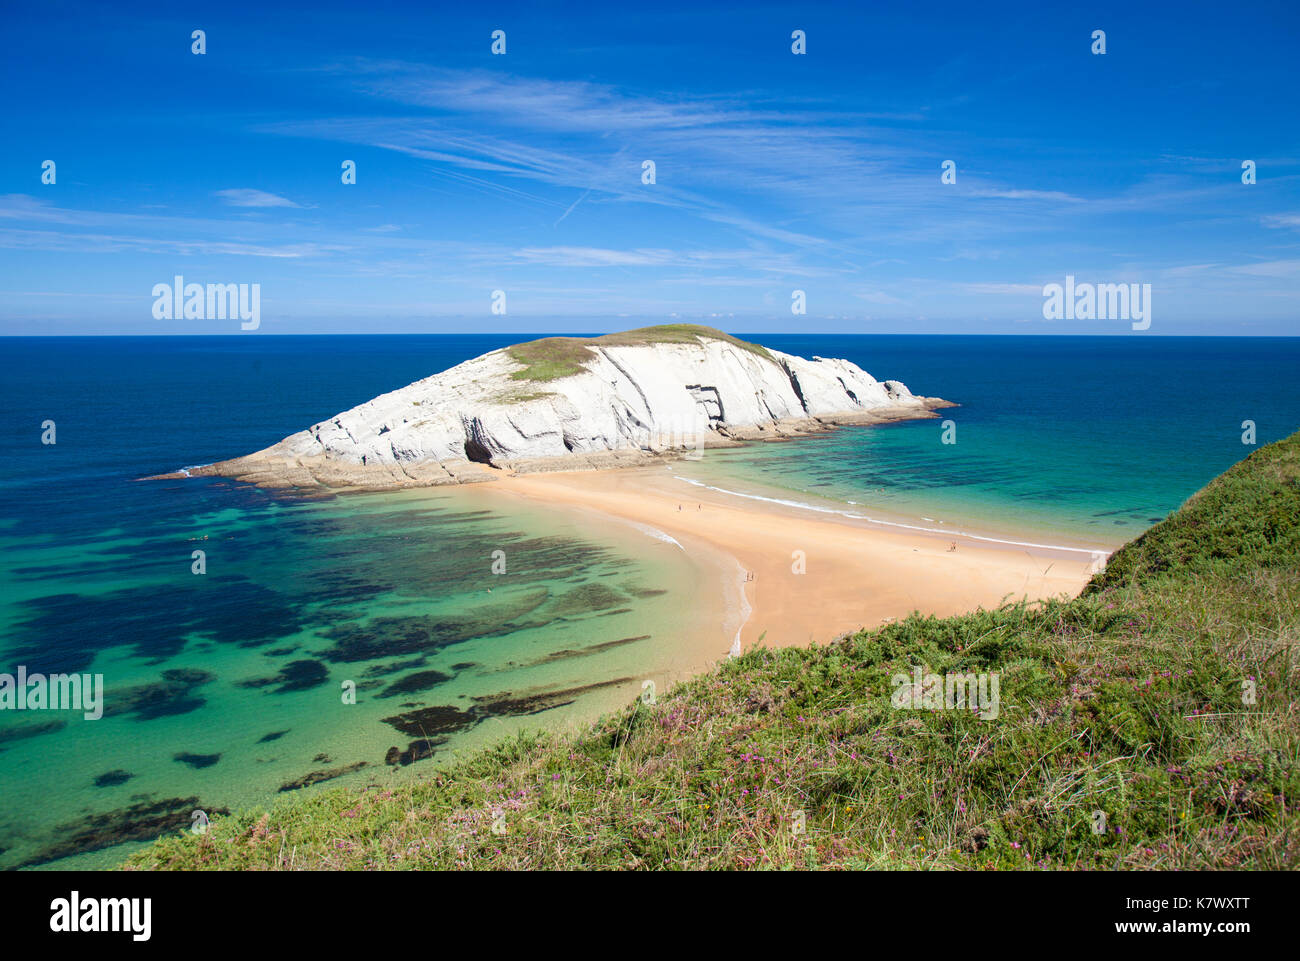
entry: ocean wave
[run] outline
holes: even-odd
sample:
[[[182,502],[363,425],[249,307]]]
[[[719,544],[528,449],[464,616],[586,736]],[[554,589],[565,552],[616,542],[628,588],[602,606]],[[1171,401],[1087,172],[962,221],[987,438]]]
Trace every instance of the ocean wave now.
[[[631,526],[640,531],[657,540],[674,545],[685,553],[685,549],[677,540],[667,533],[648,525],[633,521],[627,521]]]

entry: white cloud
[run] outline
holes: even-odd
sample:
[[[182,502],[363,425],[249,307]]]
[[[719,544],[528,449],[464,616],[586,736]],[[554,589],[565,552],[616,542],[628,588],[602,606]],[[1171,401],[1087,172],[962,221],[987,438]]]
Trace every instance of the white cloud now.
[[[1023,189],[978,188],[969,192],[970,196],[985,198],[1020,200],[1032,200],[1075,203],[1083,203],[1084,199],[1064,192]]]
[[[248,188],[233,188],[217,191],[216,195],[230,206],[263,208],[270,207],[280,207],[299,208],[300,205],[286,198],[259,190]]]

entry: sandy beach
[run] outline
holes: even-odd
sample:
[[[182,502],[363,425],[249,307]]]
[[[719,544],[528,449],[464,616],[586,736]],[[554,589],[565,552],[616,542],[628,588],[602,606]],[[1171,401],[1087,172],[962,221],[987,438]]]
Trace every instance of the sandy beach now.
[[[670,536],[716,585],[718,608],[701,614],[699,666],[726,656],[739,630],[740,647],[804,645],[905,617],[913,611],[946,616],[1025,597],[1031,600],[1077,593],[1091,575],[1091,556],[1084,551],[990,543],[973,537],[889,528],[863,520],[746,498],[681,483],[669,465],[622,470],[503,475],[497,482],[473,486],[476,497],[509,499],[578,512],[595,525],[622,523]]]

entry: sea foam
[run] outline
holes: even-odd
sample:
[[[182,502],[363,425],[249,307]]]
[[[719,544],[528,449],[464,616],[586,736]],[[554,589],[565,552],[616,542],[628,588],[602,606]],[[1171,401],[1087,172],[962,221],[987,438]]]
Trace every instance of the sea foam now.
[[[777,504],[798,509],[842,516],[866,521],[877,525],[937,534],[948,536],[957,535],[968,539],[1013,546],[1053,550],[1093,555],[1100,551],[1109,555],[1109,550],[1098,548],[1084,548],[1006,539],[968,533],[959,530],[932,528],[878,519],[862,513],[819,506],[800,501],[740,492],[713,486],[697,480],[677,475],[677,480],[730,496]]]

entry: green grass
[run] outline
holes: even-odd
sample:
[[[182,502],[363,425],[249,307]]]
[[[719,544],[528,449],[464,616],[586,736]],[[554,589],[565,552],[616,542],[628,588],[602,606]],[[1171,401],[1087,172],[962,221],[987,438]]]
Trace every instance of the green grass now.
[[[546,382],[578,374],[594,356],[592,347],[631,346],[664,343],[697,343],[701,339],[721,340],[773,362],[773,358],[765,348],[741,340],[711,327],[688,324],[674,324],[643,328],[591,338],[551,337],[516,345],[506,349],[510,357],[522,365],[522,369],[511,373],[512,379]]]
[[[1296,643],[1300,633],[1300,434],[1253,453],[1113,558],[1077,599],[1008,606],[944,619],[920,616],[810,649],[754,650],[676,688],[652,705],[639,703],[573,733],[526,733],[425,772],[423,779],[397,790],[327,790],[264,810],[214,818],[207,835],[177,834],[134,854],[133,868],[511,868],[772,868],[985,869],[1300,868]],[[890,676],[916,663],[934,671],[999,672],[1001,701],[998,719],[982,721],[969,712],[892,709]],[[1243,681],[1255,682],[1255,703],[1243,703]],[[1093,831],[1095,810],[1107,817],[1104,834]],[[793,830],[801,810],[806,830]]]
[[[536,390],[528,390],[517,387],[510,387],[493,395],[491,399],[496,403],[507,405],[515,405],[556,395],[552,391]]]

